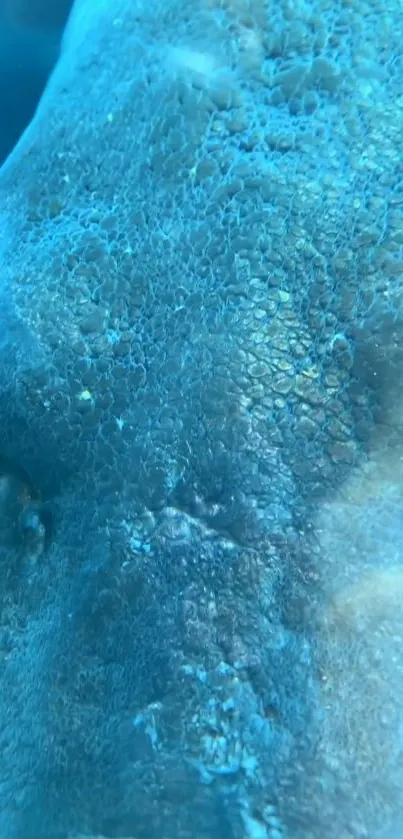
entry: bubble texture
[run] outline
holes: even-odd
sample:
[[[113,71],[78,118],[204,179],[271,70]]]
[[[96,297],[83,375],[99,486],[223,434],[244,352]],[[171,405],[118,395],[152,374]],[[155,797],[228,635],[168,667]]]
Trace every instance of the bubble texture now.
[[[153,839],[399,839],[403,712],[402,619],[394,590],[401,591],[401,401],[403,240],[401,135],[403,130],[402,21],[400,6],[372,0],[268,0],[117,0],[112,4],[76,0],[61,57],[32,124],[0,172],[0,374],[1,536],[0,833],[3,839],[75,839],[81,836]]]

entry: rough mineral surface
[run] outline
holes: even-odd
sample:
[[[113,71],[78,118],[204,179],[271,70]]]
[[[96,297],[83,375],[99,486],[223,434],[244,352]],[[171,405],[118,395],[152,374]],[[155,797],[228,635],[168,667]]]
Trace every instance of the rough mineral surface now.
[[[74,839],[79,836],[136,839],[400,839],[403,834],[403,443],[403,167],[403,17],[400,0],[77,0],[65,37],[62,55],[30,127],[0,172],[0,839]]]

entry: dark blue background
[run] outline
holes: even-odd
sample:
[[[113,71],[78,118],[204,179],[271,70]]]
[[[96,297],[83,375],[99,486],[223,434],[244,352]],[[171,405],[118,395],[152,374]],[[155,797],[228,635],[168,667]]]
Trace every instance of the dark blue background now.
[[[4,0],[0,0],[0,163],[5,159],[32,117],[41,94],[58,55],[61,34],[72,4],[71,0]]]

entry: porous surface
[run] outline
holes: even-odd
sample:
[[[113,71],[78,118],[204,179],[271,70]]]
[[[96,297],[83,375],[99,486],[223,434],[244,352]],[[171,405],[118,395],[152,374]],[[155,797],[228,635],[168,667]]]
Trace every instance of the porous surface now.
[[[398,839],[403,830],[400,818],[403,743],[401,403],[403,235],[401,138],[403,129],[402,24],[400,5],[369,0],[299,2],[251,0],[117,0],[112,3],[77,0],[66,35],[62,56],[31,126],[0,173],[0,381],[1,529],[0,832],[2,839],[65,839],[78,836],[163,839]]]

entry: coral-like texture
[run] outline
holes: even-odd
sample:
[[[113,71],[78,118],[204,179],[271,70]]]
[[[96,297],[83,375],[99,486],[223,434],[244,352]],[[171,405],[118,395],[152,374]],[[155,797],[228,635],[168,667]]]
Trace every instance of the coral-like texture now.
[[[0,839],[65,839],[79,835],[149,839],[399,839],[403,744],[401,409],[403,235],[401,138],[403,129],[402,18],[399,1],[361,0],[112,0],[77,0],[64,39],[62,55],[30,127],[0,172],[0,564]]]

